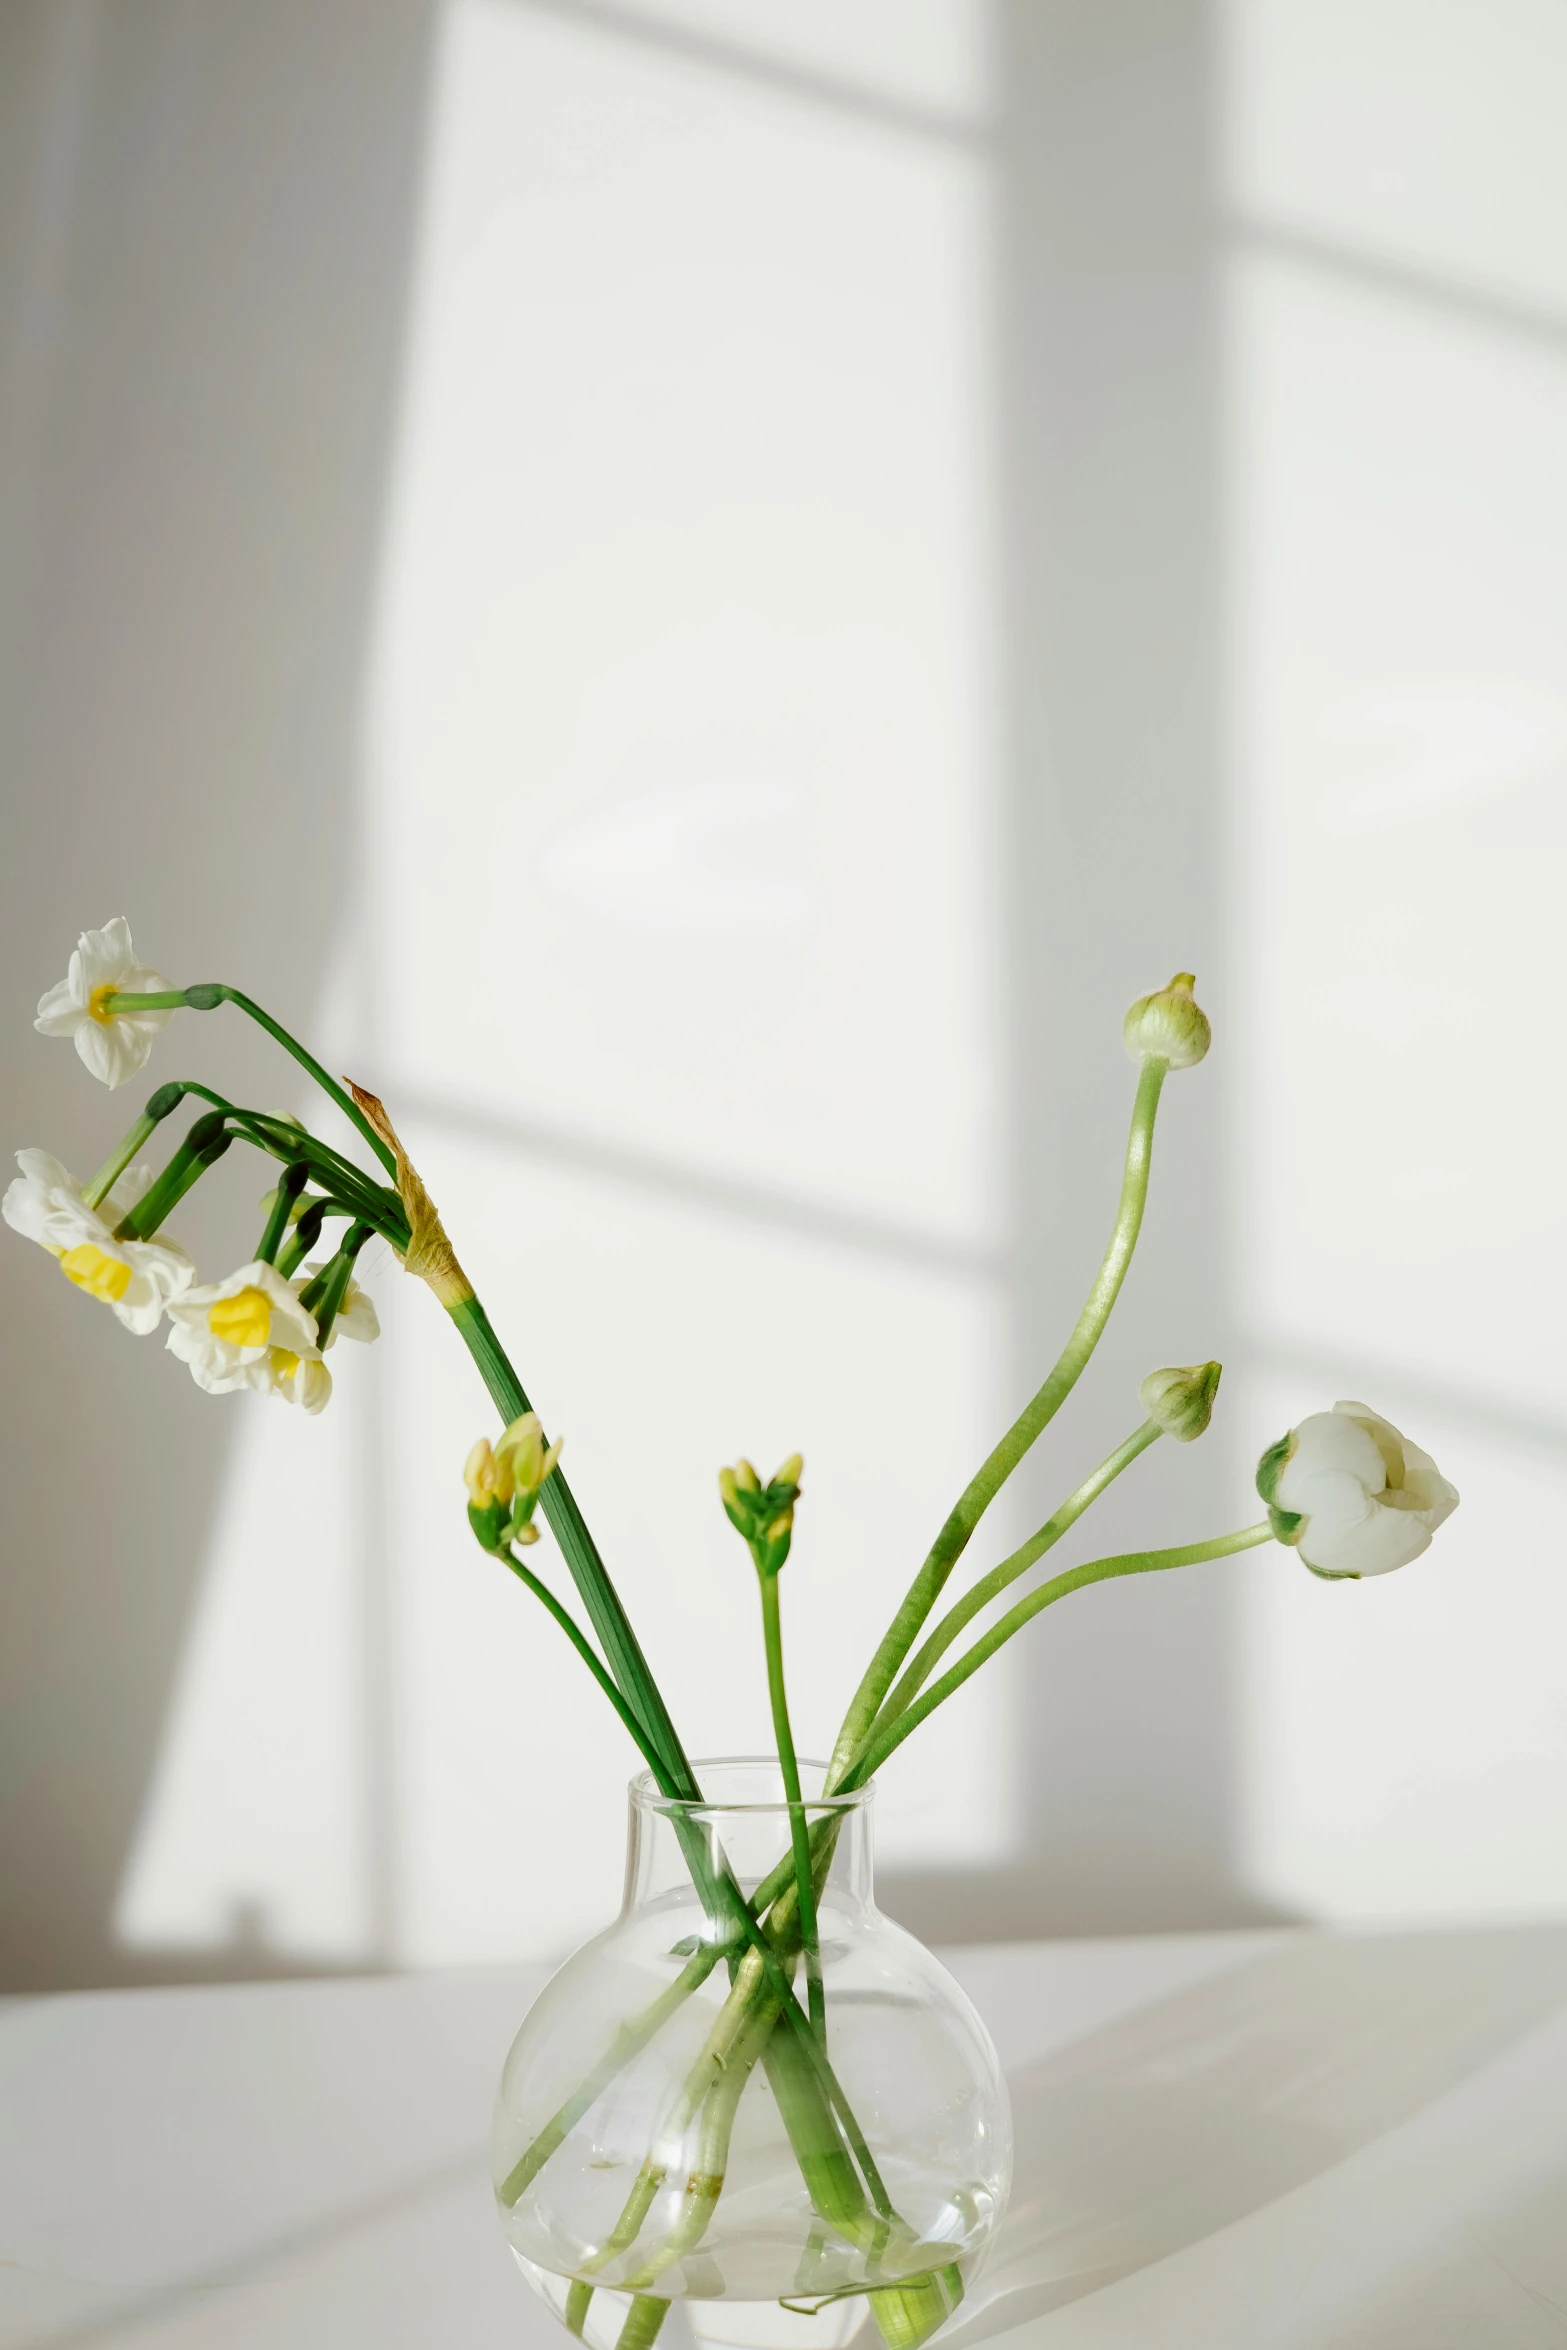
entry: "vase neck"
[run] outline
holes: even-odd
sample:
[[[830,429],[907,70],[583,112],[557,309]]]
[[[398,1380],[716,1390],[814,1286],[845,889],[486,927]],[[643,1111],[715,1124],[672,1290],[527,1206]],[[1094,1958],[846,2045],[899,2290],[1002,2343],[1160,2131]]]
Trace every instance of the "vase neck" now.
[[[716,1890],[727,1866],[749,1899],[774,1874],[792,1880],[794,1865],[792,1822],[775,1759],[725,1758],[693,1766],[707,1800],[697,1805],[663,1798],[645,1776],[631,1783],[624,1911],[659,1906],[703,1916],[702,1932],[727,1934],[733,1922]],[[826,1766],[800,1762],[804,1817],[815,1857],[818,1907],[848,1917],[874,1910],[869,1787],[831,1800],[820,1796]]]

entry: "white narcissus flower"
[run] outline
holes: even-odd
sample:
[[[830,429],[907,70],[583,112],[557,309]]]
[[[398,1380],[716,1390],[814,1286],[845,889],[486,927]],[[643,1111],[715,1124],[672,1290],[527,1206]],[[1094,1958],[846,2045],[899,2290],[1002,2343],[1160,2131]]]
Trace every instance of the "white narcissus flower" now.
[[[195,1269],[186,1252],[168,1240],[122,1241],[115,1238],[113,1227],[150,1187],[150,1169],[139,1165],[124,1172],[97,1209],[87,1205],[80,1186],[59,1161],[41,1150],[23,1150],[16,1155],[22,1174],[7,1188],[0,1210],[10,1227],[47,1249],[73,1284],[110,1307],[118,1320],[136,1335],[147,1335],[157,1327],[167,1306],[191,1286]]]
[[[301,1304],[296,1289],[270,1265],[257,1260],[238,1269],[221,1283],[191,1288],[170,1309],[169,1350],[188,1365],[199,1387],[217,1395],[245,1389],[278,1395],[311,1411],[322,1409],[330,1393],[330,1377],[321,1361],[315,1316]],[[306,1377],[299,1376],[306,1366],[315,1366]]]
[[[1458,1505],[1459,1494],[1439,1473],[1433,1460],[1362,1403],[1340,1401],[1329,1411],[1310,1416],[1262,1455],[1256,1482],[1279,1540],[1296,1547],[1311,1571],[1329,1579],[1355,1579],[1389,1572],[1413,1560],[1428,1547],[1435,1531]]]
[[[247,1389],[287,1401],[313,1415],[324,1409],[332,1394],[332,1375],[321,1356],[315,1315],[301,1303],[301,1294],[315,1276],[315,1267],[288,1282],[269,1265],[255,1261],[218,1284],[190,1290],[170,1318],[169,1349],[188,1364],[197,1383],[212,1394]],[[325,1344],[328,1351],[339,1333],[366,1344],[380,1335],[373,1301],[351,1281]]]
[[[73,1037],[86,1068],[112,1089],[136,1074],[148,1060],[154,1037],[172,1015],[168,1009],[115,1014],[105,1009],[107,999],[116,992],[167,993],[172,983],[136,961],[126,918],[116,916],[102,931],[84,931],[71,958],[67,978],[49,990],[39,1001],[35,1029],[48,1037]]]

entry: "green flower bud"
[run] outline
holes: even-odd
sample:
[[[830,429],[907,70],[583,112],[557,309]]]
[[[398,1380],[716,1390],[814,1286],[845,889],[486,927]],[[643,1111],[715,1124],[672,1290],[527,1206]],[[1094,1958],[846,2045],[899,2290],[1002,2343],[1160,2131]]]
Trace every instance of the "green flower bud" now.
[[[491,1553],[498,1553],[504,1549],[507,1539],[507,1509],[500,1501],[492,1499],[483,1503],[469,1502],[467,1513],[470,1525],[482,1548]]]
[[[764,1487],[752,1465],[744,1459],[718,1474],[719,1494],[728,1519],[746,1541],[759,1574],[768,1577],[776,1574],[788,1556],[792,1538],[793,1506],[798,1496],[804,1458],[798,1454],[790,1455],[773,1479]]]
[[[1140,1383],[1139,1397],[1149,1418],[1156,1422],[1163,1433],[1181,1442],[1190,1442],[1201,1436],[1209,1425],[1223,1367],[1214,1360],[1198,1366],[1162,1369],[1151,1373]]]
[[[1124,1017],[1123,1034],[1128,1051],[1136,1060],[1161,1059],[1173,1070],[1194,1066],[1204,1058],[1211,1044],[1211,1026],[1193,997],[1194,974],[1178,972],[1164,989],[1135,1000]]]

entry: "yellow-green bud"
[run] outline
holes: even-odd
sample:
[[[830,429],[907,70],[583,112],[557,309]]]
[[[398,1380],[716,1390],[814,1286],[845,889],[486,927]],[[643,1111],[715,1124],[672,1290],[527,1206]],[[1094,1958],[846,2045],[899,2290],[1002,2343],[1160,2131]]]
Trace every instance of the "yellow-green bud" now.
[[[510,1503],[514,1488],[509,1462],[494,1455],[488,1438],[481,1438],[472,1447],[465,1463],[464,1476],[472,1508],[485,1509],[492,1503]]]
[[[799,1478],[803,1470],[803,1456],[791,1454],[768,1485],[763,1486],[752,1464],[744,1459],[718,1472],[718,1486],[725,1513],[749,1546],[757,1571],[765,1577],[775,1574],[787,1558],[792,1537],[793,1507],[799,1491]]]
[[[1192,973],[1177,973],[1165,988],[1136,1000],[1126,1014],[1122,1032],[1128,1051],[1135,1060],[1161,1059],[1173,1070],[1194,1066],[1204,1058],[1211,1044],[1211,1024],[1193,998],[1195,979]]]
[[[1156,1422],[1163,1433],[1181,1442],[1190,1442],[1201,1436],[1209,1425],[1223,1367],[1216,1360],[1198,1366],[1162,1369],[1151,1373],[1140,1383],[1139,1397],[1149,1418]]]

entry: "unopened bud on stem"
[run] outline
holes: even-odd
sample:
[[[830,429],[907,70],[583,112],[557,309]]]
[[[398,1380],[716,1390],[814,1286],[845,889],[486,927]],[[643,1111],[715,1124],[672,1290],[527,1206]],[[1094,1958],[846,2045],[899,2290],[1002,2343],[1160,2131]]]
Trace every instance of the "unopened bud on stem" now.
[[[1137,1060],[1160,1059],[1172,1070],[1194,1066],[1206,1056],[1212,1039],[1209,1021],[1194,999],[1194,974],[1178,972],[1165,988],[1135,1000],[1124,1017],[1123,1034],[1128,1051]]]
[[[803,1457],[797,1453],[788,1457],[769,1484],[763,1486],[752,1464],[744,1459],[719,1471],[718,1486],[725,1513],[749,1546],[757,1572],[765,1578],[775,1576],[787,1558],[792,1538],[793,1512],[803,1468]]]
[[[1190,1442],[1201,1436],[1209,1425],[1223,1367],[1214,1360],[1198,1366],[1162,1369],[1151,1373],[1140,1383],[1139,1396],[1146,1412],[1163,1433],[1181,1442]]]

